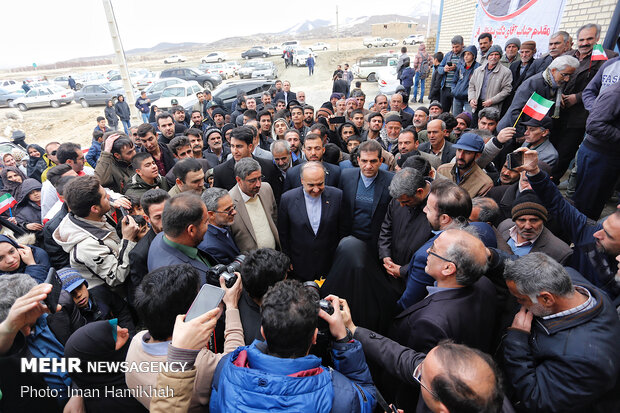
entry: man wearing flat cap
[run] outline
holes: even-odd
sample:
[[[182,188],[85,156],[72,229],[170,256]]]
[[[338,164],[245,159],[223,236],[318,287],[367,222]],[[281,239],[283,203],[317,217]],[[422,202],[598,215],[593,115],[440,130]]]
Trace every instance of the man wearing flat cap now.
[[[572,249],[564,242],[555,236],[545,225],[548,219],[548,210],[542,205],[540,200],[532,190],[526,190],[516,198],[511,212],[513,218],[504,220],[498,227],[498,231],[516,256],[521,256],[535,252],[543,252],[561,264],[565,264],[572,255]]]
[[[483,138],[476,134],[471,132],[467,132],[462,134],[459,140],[453,146],[456,150],[455,162],[441,165],[437,170],[438,175],[451,180],[468,192],[471,197],[484,196],[493,186],[493,181],[478,165],[476,161],[481,155],[484,149],[485,144]]]
[[[558,163],[558,153],[557,151],[549,139],[552,126],[552,121],[549,116],[545,116],[543,119],[539,120],[532,118],[526,122],[523,122],[522,126],[526,126],[526,130],[524,135],[525,141],[522,146],[538,152],[538,159],[553,167]]]

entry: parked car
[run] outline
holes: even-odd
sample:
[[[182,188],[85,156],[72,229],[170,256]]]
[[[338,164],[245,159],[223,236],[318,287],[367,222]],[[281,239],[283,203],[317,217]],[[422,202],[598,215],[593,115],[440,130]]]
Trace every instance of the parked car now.
[[[270,56],[282,56],[283,52],[283,48],[280,46],[275,45],[268,48],[268,49]]]
[[[13,155],[16,160],[24,161],[29,159],[26,149],[19,145],[14,143],[9,139],[0,136],[0,160],[4,154],[9,153]]]
[[[267,79],[277,79],[277,69],[276,65],[272,62],[264,62],[259,65],[255,66],[255,67],[251,74],[252,79],[260,78]]]
[[[400,81],[397,79],[396,66],[391,66],[387,67],[382,67],[377,70],[377,81],[380,93],[390,96],[396,93],[396,88],[400,85]]]
[[[13,91],[6,89],[2,88],[0,91],[0,106],[5,106],[14,107],[13,101],[19,98],[24,96],[25,94],[24,90],[20,88]]]
[[[398,62],[397,57],[375,56],[377,57],[362,58],[358,59],[356,63],[353,65],[352,70],[355,76],[359,78],[365,79],[370,82],[373,82],[377,80],[376,74],[379,69],[385,67],[396,67]]]
[[[11,79],[6,79],[8,80],[0,80],[0,88],[11,91],[15,91],[16,90],[21,89],[21,87],[22,83]]]
[[[59,76],[54,78],[52,82],[57,85],[65,88],[69,88],[68,79],[68,75],[66,76]]]
[[[227,58],[225,54],[221,52],[213,52],[201,58],[201,62],[204,63],[221,62],[227,60]]]
[[[222,82],[222,78],[217,74],[200,73],[197,70],[189,68],[176,68],[172,69],[167,69],[162,71],[160,78],[176,77],[188,81],[196,81],[206,89],[212,90],[216,87]]]
[[[62,103],[70,104],[74,97],[74,92],[57,85],[50,85],[45,87],[34,87],[23,96],[18,98],[13,101],[13,105],[23,111],[36,107],[50,106],[57,109]]]
[[[424,36],[422,35],[413,35],[413,34],[402,40],[404,41],[401,43],[404,45],[411,45],[418,44],[424,42]]]
[[[308,47],[309,50],[315,52],[313,51],[318,51],[320,50],[325,51],[329,49],[330,49],[330,45],[326,43],[322,42],[318,42],[313,45]]]
[[[184,56],[180,55],[172,55],[164,59],[164,64],[173,63],[177,63],[184,62],[188,59]]]
[[[135,86],[139,89],[143,89],[148,87],[154,83],[158,78],[160,73],[156,72],[148,72],[148,74],[137,80],[136,84]]]
[[[266,58],[270,56],[270,53],[266,50],[264,49],[252,48],[250,49],[245,51],[241,53],[241,57],[245,59],[260,57]]]
[[[291,41],[286,41],[281,44],[281,47],[284,51],[284,49],[292,47],[294,48],[301,47],[301,43],[297,40],[293,40]]]
[[[76,82],[76,89],[81,89],[85,84],[102,83],[106,83],[108,80],[106,76],[102,73],[96,72],[92,72],[88,73],[80,73],[75,75],[74,78]]]
[[[369,48],[373,47],[381,47],[394,46],[398,44],[398,41],[392,38],[384,38],[377,37],[373,38],[369,38],[363,39],[363,45]]]
[[[293,56],[293,65],[295,65],[299,67],[305,65],[306,65],[306,61],[309,57],[312,52],[310,50],[304,49],[298,49],[294,51]],[[315,58],[316,60],[316,54],[312,54]]]
[[[166,87],[161,94],[160,98],[151,103],[163,110],[168,110],[172,108],[172,99],[176,99],[179,105],[183,106],[187,111],[191,110],[192,106],[199,101],[197,100],[196,94],[203,91],[203,88],[195,81],[185,81]]]
[[[148,98],[152,101],[159,99],[164,89],[169,86],[183,82],[184,80],[177,78],[173,78],[155,79],[152,84],[143,90],[147,95]]]
[[[109,82],[105,83],[97,84],[88,84],[83,86],[79,91],[75,92],[75,96],[74,98],[76,103],[80,103],[84,108],[94,105],[106,105],[107,101],[111,99],[115,100],[116,97],[120,94],[126,94],[122,87],[116,87]]]
[[[235,76],[235,72],[233,68],[229,67],[226,63],[212,63],[208,68],[206,73],[221,75],[222,79],[226,79],[231,78]]]
[[[383,45],[384,47],[391,46],[395,46],[399,43],[396,39],[387,37],[389,38],[383,38]]]
[[[238,72],[240,79],[247,79],[251,78],[252,73],[255,69],[258,66],[264,62],[264,60],[262,59],[258,59],[252,62],[248,62],[244,63],[242,67],[240,68]]]
[[[227,112],[230,113],[233,101],[236,99],[239,92],[243,92],[244,95],[256,98],[258,102],[263,92],[267,91],[276,84],[274,80],[259,80],[239,81],[231,81],[221,85],[218,89],[213,92],[213,99],[221,99]]]
[[[234,70],[235,75],[237,75],[239,70],[241,66],[237,61],[226,61],[225,63],[226,65]]]

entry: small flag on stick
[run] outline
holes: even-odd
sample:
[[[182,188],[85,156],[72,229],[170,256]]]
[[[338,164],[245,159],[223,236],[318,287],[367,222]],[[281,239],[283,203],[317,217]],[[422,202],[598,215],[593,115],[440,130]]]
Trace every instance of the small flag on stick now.
[[[10,193],[6,193],[1,196],[0,197],[0,214],[1,214],[13,207],[17,204],[17,202],[12,196]]]
[[[535,92],[534,92],[527,102],[523,109],[523,113],[537,120],[541,120],[547,114],[554,102],[546,99]]]
[[[608,60],[608,58],[602,46],[598,44],[593,47],[591,60],[594,61],[604,61]]]

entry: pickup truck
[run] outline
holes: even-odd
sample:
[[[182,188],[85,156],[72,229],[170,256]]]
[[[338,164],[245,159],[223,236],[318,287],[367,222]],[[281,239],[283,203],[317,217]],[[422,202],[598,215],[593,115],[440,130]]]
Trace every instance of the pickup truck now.
[[[358,78],[365,79],[370,82],[374,82],[377,81],[377,71],[382,68],[396,67],[399,59],[395,57],[379,56],[375,57],[363,58],[358,59],[352,68],[354,75]]]

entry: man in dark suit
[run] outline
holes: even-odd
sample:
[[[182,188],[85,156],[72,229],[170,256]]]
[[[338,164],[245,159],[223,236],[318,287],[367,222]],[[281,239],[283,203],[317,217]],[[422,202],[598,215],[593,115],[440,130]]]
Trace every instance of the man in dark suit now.
[[[278,140],[271,143],[270,148],[273,157],[273,161],[277,168],[283,179],[285,179],[288,171],[302,162],[296,155],[294,160],[293,155],[291,150],[291,146],[288,141],[284,140]]]
[[[290,91],[291,86],[289,81],[285,80],[282,84],[282,91],[276,93],[274,100],[276,102],[281,99],[284,100],[287,106],[290,101],[298,99],[297,98],[295,93]]]
[[[320,135],[311,133],[306,136],[303,149],[307,160],[310,161],[320,162],[326,170],[326,185],[337,187],[339,182],[341,170],[340,170],[339,166],[322,161],[325,152],[325,148],[323,140]],[[288,170],[286,176],[284,183],[283,192],[296,188],[301,186],[301,164]]]
[[[391,197],[389,193],[389,186],[393,177],[393,173],[379,169],[382,161],[382,149],[380,144],[372,139],[362,143],[359,147],[359,168],[348,168],[342,171],[339,184],[339,188],[343,191],[343,218],[341,228],[341,236],[351,235],[367,243],[372,249],[376,248],[381,228]]]
[[[208,188],[202,195],[202,199],[207,208],[208,214],[208,228],[201,243],[198,245],[198,249],[207,253],[216,259],[219,263],[227,265],[234,260],[234,258],[240,254],[240,250],[235,243],[230,228],[234,221],[237,212],[232,199],[227,190],[220,188]]]
[[[166,266],[178,264],[190,264],[200,273],[201,284],[206,283],[206,274],[209,268],[218,262],[208,254],[196,248],[202,241],[207,230],[208,214],[205,206],[200,197],[191,192],[184,192],[166,201],[163,212],[162,227],[163,231],[156,235],[149,249],[147,265],[149,271]]]
[[[235,179],[234,167],[236,162],[243,158],[251,157],[257,161],[261,166],[263,181],[269,183],[273,191],[277,203],[282,193],[283,179],[273,162],[252,155],[254,148],[254,134],[250,128],[246,127],[237,127],[231,133],[231,142],[230,146],[232,155],[230,159],[214,168],[214,187],[222,188],[230,191],[237,183]]]
[[[145,192],[140,199],[140,204],[145,214],[145,218],[149,223],[151,228],[129,253],[130,268],[128,286],[128,302],[133,308],[133,302],[135,290],[142,280],[145,275],[149,272],[147,262],[148,258],[149,248],[156,235],[162,231],[162,217],[165,203],[170,197],[167,191],[160,188],[155,188]]]
[[[418,146],[418,151],[431,154],[440,159],[440,164],[450,163],[452,159],[456,156],[456,149],[452,147],[452,143],[451,143],[445,139],[449,135],[445,124],[442,120],[437,119],[430,121],[427,125],[427,136],[430,141],[422,143]]]
[[[343,78],[343,74],[341,73],[337,73],[336,78],[333,83],[332,93],[338,93],[342,94],[343,97],[348,97],[349,93],[349,83],[345,80]]]
[[[483,276],[487,268],[486,246],[476,237],[465,231],[452,229],[442,232],[430,247],[425,271],[435,280],[435,286],[427,287],[428,295],[423,300],[409,307],[396,316],[389,336],[402,345],[423,353],[427,353],[445,338],[486,352],[490,351],[496,307],[496,294],[494,284]],[[407,388],[398,392],[398,405],[406,411],[414,411],[416,400],[412,399],[411,389]]]
[[[301,166],[301,179],[302,187],[293,189],[283,195],[280,205],[278,217],[278,230],[283,251],[291,258],[295,277],[305,281],[319,279],[326,276],[332,264],[333,256],[339,241],[339,219],[342,196],[342,190],[325,185],[325,171],[323,165],[318,162],[307,162]]]

